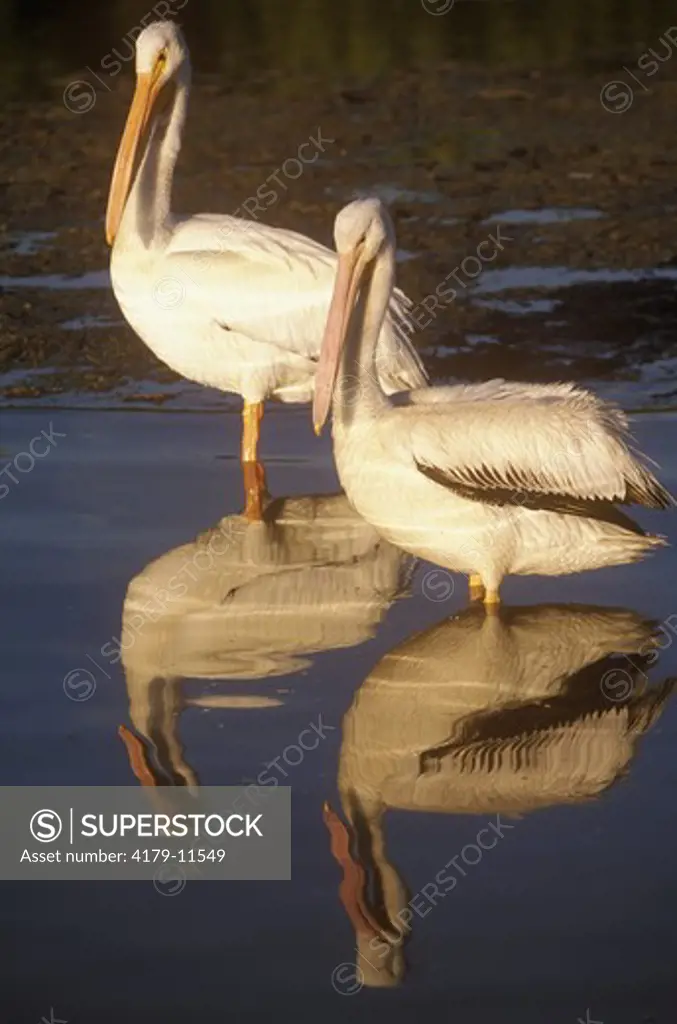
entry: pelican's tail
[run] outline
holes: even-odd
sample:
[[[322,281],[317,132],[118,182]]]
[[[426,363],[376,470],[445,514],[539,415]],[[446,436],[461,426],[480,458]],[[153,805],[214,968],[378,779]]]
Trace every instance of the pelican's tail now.
[[[625,530],[619,530],[606,537],[600,539],[600,566],[619,564],[627,564],[640,561],[657,549],[669,545],[665,536],[633,533]]]

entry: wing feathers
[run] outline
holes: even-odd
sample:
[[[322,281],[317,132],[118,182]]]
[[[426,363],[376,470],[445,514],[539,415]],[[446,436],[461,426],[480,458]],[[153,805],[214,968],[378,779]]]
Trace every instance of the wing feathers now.
[[[642,455],[630,448],[626,419],[622,411],[573,386],[546,386],[539,394],[539,386],[509,385],[497,381],[493,393],[486,385],[481,399],[473,400],[471,394],[444,402],[422,401],[397,410],[411,422],[411,451],[418,469],[438,482],[476,500],[545,507],[579,514],[610,515],[603,503],[638,504],[654,508],[667,508],[675,501],[649,470]]]
[[[558,495],[530,493],[525,490],[496,487],[478,489],[464,486],[450,480],[438,471],[417,463],[417,468],[431,479],[469,500],[479,500],[485,504],[518,506],[526,509],[547,511],[593,519],[615,525],[639,536],[647,536],[646,532],[633,520],[623,512],[611,501],[578,499],[565,495]]]
[[[206,315],[246,337],[300,355],[317,362],[337,267],[337,254],[318,242],[292,231],[227,216],[200,215],[176,222],[171,240],[166,252],[166,271],[185,285]],[[378,378],[387,393],[425,386],[428,378],[410,339],[406,314],[411,303],[400,289],[395,289],[390,302],[389,313],[382,330],[376,357]]]

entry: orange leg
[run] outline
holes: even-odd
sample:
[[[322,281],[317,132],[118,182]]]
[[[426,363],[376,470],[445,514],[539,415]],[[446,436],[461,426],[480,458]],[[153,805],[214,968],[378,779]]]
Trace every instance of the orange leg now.
[[[243,432],[241,454],[241,463],[256,463],[258,458],[258,445],[260,433],[260,424],[263,417],[264,406],[263,402],[250,403],[245,400],[243,410]]]
[[[264,407],[263,402],[251,403],[245,401],[243,409],[243,429],[241,455],[243,468],[245,492],[245,515],[250,522],[261,521],[263,517],[263,495],[265,491],[265,477],[263,468],[258,461],[258,446],[260,434],[260,426],[263,415]]]

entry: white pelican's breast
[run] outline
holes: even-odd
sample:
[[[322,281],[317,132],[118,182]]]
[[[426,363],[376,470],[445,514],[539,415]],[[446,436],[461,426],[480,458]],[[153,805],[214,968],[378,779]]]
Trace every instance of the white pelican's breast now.
[[[221,274],[214,274],[214,261],[223,261],[223,254],[202,252],[180,259],[168,258],[163,249],[145,249],[135,246],[115,245],[111,262],[111,277],[114,292],[126,320],[156,356],[180,375],[204,385],[243,395],[249,401],[259,401],[271,395],[294,401],[308,400],[312,395],[314,362],[304,355],[250,336],[220,319],[218,310],[223,301],[215,292]],[[224,274],[222,293],[230,286]]]
[[[356,419],[347,430],[338,425],[334,429],[334,452],[339,478],[357,512],[391,542],[418,556],[463,573],[478,572],[490,538],[493,557],[503,563],[509,562],[514,552],[514,537],[508,516],[493,507],[462,498],[443,488],[417,470],[404,438],[398,443],[389,426]]]
[[[213,321],[208,312],[207,296],[202,294],[198,283],[185,275],[170,272],[162,252],[150,250],[121,248],[115,246],[111,263],[111,279],[115,295],[127,322],[159,359],[180,375],[204,385],[230,391],[240,391],[244,350],[243,338],[238,335],[230,339],[226,330]]]

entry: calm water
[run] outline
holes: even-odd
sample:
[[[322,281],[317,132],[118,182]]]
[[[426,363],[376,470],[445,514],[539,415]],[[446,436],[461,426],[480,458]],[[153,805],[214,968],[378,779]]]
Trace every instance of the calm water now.
[[[0,589],[4,633],[0,766],[6,784],[138,785],[117,730],[124,724],[152,751],[157,776],[214,785],[249,782],[320,718],[326,739],[287,772],[293,793],[293,881],[286,883],[190,883],[171,900],[148,884],[2,884],[0,926],[6,937],[0,1018],[18,1024],[54,1018],[71,1022],[266,1021],[298,1011],[328,1021],[441,1020],[575,1024],[579,1017],[615,1024],[673,1021],[677,993],[674,897],[677,707],[672,689],[677,663],[671,630],[662,634],[662,657],[650,669],[637,655],[652,627],[676,614],[674,549],[639,565],[570,578],[508,580],[500,618],[467,608],[464,581],[412,564],[352,516],[337,488],[328,441],[313,438],[306,409],[270,410],[262,444],[275,503],[267,529],[242,525],[236,415],[48,411],[9,412],[3,421],[3,457],[10,457],[51,422],[66,437],[3,501],[4,569]],[[187,602],[137,629],[121,664],[101,655],[103,646],[125,635],[146,597],[190,563],[215,527],[231,538],[224,554],[196,573]],[[638,441],[663,465],[662,478],[677,489],[676,418],[657,414],[636,420]],[[344,868],[333,858],[323,805],[354,828],[353,862],[362,881],[338,896]],[[68,672],[87,665],[96,687],[84,703],[67,699],[62,682]],[[498,821],[511,826],[477,860],[478,833]],[[419,909],[403,942],[394,924],[409,901]],[[674,534],[675,514],[648,515],[641,522]],[[443,873],[447,894],[434,893]]]
[[[556,63],[581,64],[609,61],[614,68],[624,53],[635,53],[638,45],[650,43],[673,22],[674,6],[665,0],[502,0],[420,0],[390,0],[386,16],[381,0],[300,0],[290,5],[268,0],[167,0],[170,10],[185,26],[198,70],[221,72],[225,77],[257,78],[263,70],[283,70],[286,80],[309,72],[345,79],[346,75],[371,78],[389,68],[454,58],[532,66]],[[46,0],[4,0],[0,5],[0,79],[6,91],[33,89],[43,79],[87,65],[96,68],[104,57],[115,50],[122,61],[129,60],[136,27],[151,20],[149,0],[117,0],[92,7],[84,18],[80,4],[67,0],[56,6]]]

